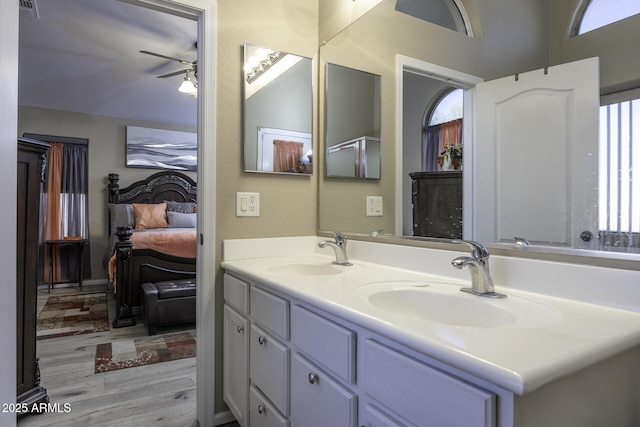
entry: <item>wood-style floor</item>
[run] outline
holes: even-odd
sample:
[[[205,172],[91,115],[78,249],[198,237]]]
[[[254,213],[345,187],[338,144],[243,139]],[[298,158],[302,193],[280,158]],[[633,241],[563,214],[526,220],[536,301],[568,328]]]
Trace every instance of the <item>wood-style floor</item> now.
[[[199,423],[196,418],[196,357],[96,374],[94,370],[95,349],[97,344],[115,341],[119,339],[146,336],[147,331],[141,320],[136,326],[76,336],[42,339],[37,340],[37,353],[40,361],[41,385],[46,388],[51,404],[70,405],[70,412],[54,412],[24,416],[18,419],[18,427],[53,426],[77,427],[100,426],[144,426],[197,427]],[[52,295],[81,293],[77,287],[61,287],[53,290]],[[115,312],[115,301],[111,292],[107,292],[110,325]],[[38,313],[45,304],[48,294],[46,290],[38,292]],[[84,293],[106,292],[106,286],[84,286]],[[181,327],[160,329],[159,334],[192,328],[193,324]],[[226,426],[231,427],[238,424],[233,423]]]

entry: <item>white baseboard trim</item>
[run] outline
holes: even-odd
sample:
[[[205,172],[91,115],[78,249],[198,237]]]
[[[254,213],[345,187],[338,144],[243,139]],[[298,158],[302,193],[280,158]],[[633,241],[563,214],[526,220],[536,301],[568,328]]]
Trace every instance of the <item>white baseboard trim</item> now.
[[[229,410],[228,410],[224,412],[216,413],[214,416],[214,426],[218,426],[226,424],[235,421],[235,418]]]

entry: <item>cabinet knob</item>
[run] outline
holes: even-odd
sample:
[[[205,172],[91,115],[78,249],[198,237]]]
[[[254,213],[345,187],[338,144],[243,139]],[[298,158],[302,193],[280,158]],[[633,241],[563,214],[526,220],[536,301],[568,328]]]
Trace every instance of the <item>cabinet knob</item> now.
[[[308,380],[310,384],[314,384],[317,382],[319,382],[319,378],[317,374],[313,373],[309,373],[308,378]]]
[[[259,414],[262,414],[266,412],[266,408],[261,404],[259,404],[257,410]]]
[[[237,331],[238,333],[242,333],[243,332],[245,328],[242,326],[238,325],[237,327]]]
[[[266,342],[266,337],[264,336],[259,336],[258,341],[258,342],[260,345],[264,345]]]

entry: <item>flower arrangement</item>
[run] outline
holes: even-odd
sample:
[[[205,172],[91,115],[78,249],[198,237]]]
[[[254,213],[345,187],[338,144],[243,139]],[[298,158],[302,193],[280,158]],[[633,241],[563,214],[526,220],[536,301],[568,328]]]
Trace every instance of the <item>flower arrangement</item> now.
[[[457,145],[447,144],[444,148],[437,160],[438,165],[441,170],[445,171],[456,170],[460,170],[462,167],[462,145]]]

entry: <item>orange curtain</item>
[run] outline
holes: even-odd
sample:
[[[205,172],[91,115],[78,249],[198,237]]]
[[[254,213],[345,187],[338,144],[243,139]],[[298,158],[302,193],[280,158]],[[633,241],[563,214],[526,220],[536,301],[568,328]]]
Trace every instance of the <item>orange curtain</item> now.
[[[441,124],[440,143],[440,153],[442,153],[445,146],[450,145],[454,146],[461,144],[462,134],[462,119],[457,119]]]
[[[294,170],[296,165],[303,153],[303,143],[299,142],[279,140],[274,140],[274,172],[285,172],[289,170]]]
[[[44,232],[45,240],[57,240],[62,238],[61,219],[61,185],[63,162],[63,143],[53,142],[50,148],[47,161],[47,192],[45,228]],[[60,281],[60,260],[59,247],[54,247],[53,256],[53,281]],[[44,279],[45,283],[51,282],[50,271],[50,255],[48,249],[44,255]]]

